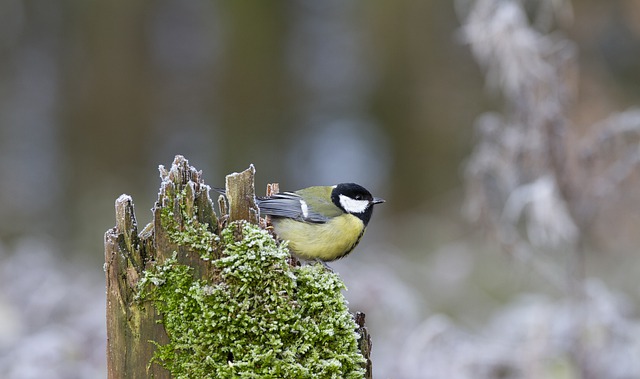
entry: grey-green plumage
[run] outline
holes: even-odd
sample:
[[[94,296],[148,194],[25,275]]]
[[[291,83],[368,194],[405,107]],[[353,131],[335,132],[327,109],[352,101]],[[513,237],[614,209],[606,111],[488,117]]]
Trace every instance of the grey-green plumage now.
[[[292,192],[286,192],[263,198],[258,198],[258,203],[261,213],[277,217],[285,217],[300,221],[322,223],[326,222],[332,217],[336,217],[344,213],[342,210],[331,201],[332,186],[315,186]],[[307,204],[307,213],[305,214],[303,204],[299,201],[302,200]]]
[[[281,239],[288,240],[290,249],[296,255],[306,259],[319,259],[325,261],[330,261],[343,257],[352,251],[360,240],[364,233],[373,211],[373,206],[385,201],[374,197],[363,187],[353,183],[344,183],[334,186],[318,186],[310,187],[294,192],[286,192],[267,197],[256,199],[262,214],[271,216],[273,225],[276,233]]]

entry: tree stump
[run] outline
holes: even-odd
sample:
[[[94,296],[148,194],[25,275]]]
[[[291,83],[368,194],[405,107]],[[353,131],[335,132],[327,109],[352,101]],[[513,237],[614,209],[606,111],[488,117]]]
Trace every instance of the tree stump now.
[[[220,216],[216,215],[209,193],[210,189],[202,180],[202,173],[189,165],[184,157],[177,155],[170,169],[160,166],[161,186],[153,211],[153,220],[139,234],[132,198],[125,194],[116,199],[116,226],[105,233],[105,266],[107,290],[107,357],[109,378],[233,377],[247,375],[263,377],[330,377],[336,374],[351,378],[371,377],[369,354],[371,343],[361,316],[355,324],[340,291],[345,287],[337,275],[327,271],[322,266],[290,267],[286,245],[278,243],[257,225],[261,222],[255,199],[253,165],[243,172],[227,176],[225,191],[228,203],[219,197]],[[358,342],[354,332],[363,337]]]

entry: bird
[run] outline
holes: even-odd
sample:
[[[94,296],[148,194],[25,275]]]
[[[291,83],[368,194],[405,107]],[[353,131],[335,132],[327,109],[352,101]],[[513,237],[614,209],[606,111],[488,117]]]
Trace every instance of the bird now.
[[[357,246],[365,232],[376,204],[385,203],[384,199],[373,197],[369,191],[360,185],[353,183],[342,183],[332,186],[314,186],[291,192],[284,192],[265,197],[256,197],[256,202],[262,215],[269,215],[274,232],[282,240],[287,240],[290,251],[299,258],[326,262],[333,261],[346,256]]]

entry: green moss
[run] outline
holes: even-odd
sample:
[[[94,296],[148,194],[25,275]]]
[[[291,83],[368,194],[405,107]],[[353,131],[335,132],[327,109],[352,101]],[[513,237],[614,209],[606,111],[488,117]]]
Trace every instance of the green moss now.
[[[285,244],[279,244],[265,231],[251,224],[241,222],[231,224],[222,231],[218,242],[223,250],[223,258],[210,261],[220,272],[220,282],[210,283],[193,278],[191,267],[178,264],[175,256],[145,273],[139,285],[140,299],[154,301],[171,342],[158,346],[154,360],[169,370],[175,378],[362,378],[364,374],[362,367],[364,360],[357,348],[356,326],[347,308],[342,292],[344,285],[338,276],[317,265],[291,268],[287,261],[289,254]],[[201,246],[199,240],[180,232],[177,237],[190,246]]]

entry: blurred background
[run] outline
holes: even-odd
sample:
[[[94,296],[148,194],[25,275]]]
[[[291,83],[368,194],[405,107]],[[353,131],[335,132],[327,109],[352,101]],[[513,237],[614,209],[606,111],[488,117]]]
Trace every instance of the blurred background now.
[[[122,192],[133,196],[139,225],[149,223],[159,184],[158,165],[170,165],[176,154],[184,155],[212,187],[224,184],[224,175],[256,164],[258,193],[270,182],[279,182],[282,190],[349,181],[358,182],[388,201],[377,209],[365,239],[354,254],[331,265],[345,279],[351,311],[364,310],[373,340],[373,369],[376,378],[640,378],[640,259],[638,255],[640,134],[640,55],[640,3],[636,1],[561,0],[303,1],[261,2],[176,0],[113,2],[3,0],[0,4],[0,315],[0,378],[97,378],[106,376],[104,311],[103,234],[114,225],[114,201]]]

